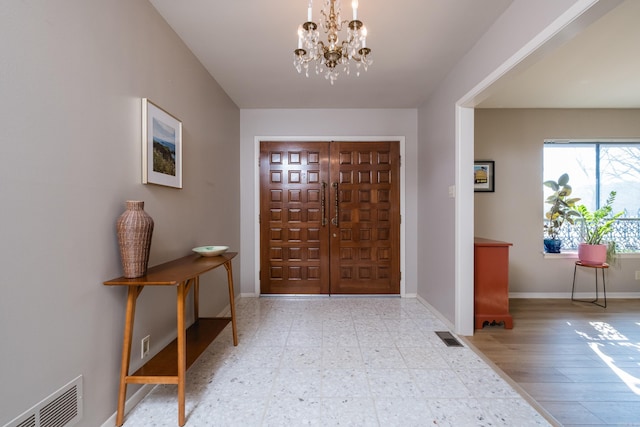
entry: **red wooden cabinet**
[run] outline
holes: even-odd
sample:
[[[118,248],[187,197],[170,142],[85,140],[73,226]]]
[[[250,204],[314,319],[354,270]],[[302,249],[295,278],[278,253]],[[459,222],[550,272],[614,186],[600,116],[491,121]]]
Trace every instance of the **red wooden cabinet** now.
[[[513,244],[505,242],[475,237],[474,242],[474,303],[475,329],[481,329],[487,323],[504,323],[505,329],[511,329],[513,325],[512,317],[509,312],[509,286],[508,282],[509,248]]]

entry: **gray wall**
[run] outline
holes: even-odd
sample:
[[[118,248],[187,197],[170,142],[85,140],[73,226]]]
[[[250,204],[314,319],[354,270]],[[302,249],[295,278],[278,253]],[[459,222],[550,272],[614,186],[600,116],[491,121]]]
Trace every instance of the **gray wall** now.
[[[80,374],[84,375],[84,426],[98,426],[115,413],[126,289],[104,287],[101,282],[122,275],[114,225],[127,199],[145,200],[145,209],[155,220],[150,265],[188,254],[192,247],[207,244],[225,244],[239,250],[239,110],[146,0],[89,1],[85,0],[4,0],[0,6],[0,110],[3,166],[0,170],[0,258],[2,265],[2,294],[0,301],[0,425],[3,425]],[[141,97],[147,97],[182,120],[184,128],[183,190],[141,184]],[[140,294],[134,338],[134,361],[141,337],[150,334],[152,354],[175,335],[175,289],[149,289]],[[202,277],[202,314],[218,314],[228,302],[225,271],[215,271]],[[239,258],[233,265],[240,271]]]
[[[640,137],[640,110],[540,109],[482,109],[475,112],[475,155],[477,159],[490,159],[496,162],[496,193],[475,193],[475,229],[478,236],[508,241],[514,244],[510,252],[510,290],[512,294],[555,296],[565,296],[571,292],[574,258],[543,256],[542,251],[543,185],[543,140],[548,139],[635,138]],[[610,296],[638,291],[638,283],[635,279],[635,271],[640,269],[640,257],[623,256],[613,268],[608,269],[607,289]]]
[[[537,1],[515,0],[512,4],[449,74],[435,92],[418,111],[419,216],[422,220],[419,230],[418,262],[419,271],[418,295],[426,300],[455,325],[458,331],[472,331],[473,259],[473,233],[460,237],[463,241],[460,248],[455,247],[456,226],[473,221],[472,193],[467,193],[471,175],[460,174],[459,169],[472,171],[473,140],[463,141],[460,152],[456,153],[456,104],[478,85],[487,79],[543,31],[576,2],[572,0],[543,0]],[[448,190],[454,183],[457,187],[457,200],[449,197]],[[462,297],[467,300],[461,309],[471,313],[462,320],[460,301]],[[463,283],[456,289],[456,274]],[[467,106],[473,107],[475,100],[470,99]],[[461,253],[465,259],[458,265]],[[460,177],[465,180],[465,184],[460,186]],[[460,216],[456,225],[457,209]]]

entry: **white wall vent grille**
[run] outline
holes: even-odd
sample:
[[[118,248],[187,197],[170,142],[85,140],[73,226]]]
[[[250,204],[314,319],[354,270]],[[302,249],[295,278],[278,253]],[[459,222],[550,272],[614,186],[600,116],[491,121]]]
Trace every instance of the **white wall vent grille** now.
[[[75,379],[22,414],[3,427],[70,427],[78,423],[82,417],[82,374]]]
[[[36,425],[35,414],[30,414],[27,418],[18,424],[17,423],[17,427],[36,427]]]

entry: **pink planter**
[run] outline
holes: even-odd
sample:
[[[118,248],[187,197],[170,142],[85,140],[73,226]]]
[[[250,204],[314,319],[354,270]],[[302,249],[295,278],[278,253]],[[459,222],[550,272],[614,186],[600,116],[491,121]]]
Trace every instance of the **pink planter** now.
[[[593,245],[581,243],[578,248],[578,257],[581,262],[588,264],[600,265],[606,262],[607,252],[607,245],[603,244]]]

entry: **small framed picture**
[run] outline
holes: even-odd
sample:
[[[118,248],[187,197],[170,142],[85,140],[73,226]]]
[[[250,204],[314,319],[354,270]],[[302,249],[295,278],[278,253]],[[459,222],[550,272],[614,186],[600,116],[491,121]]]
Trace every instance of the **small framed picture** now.
[[[495,172],[494,161],[474,161],[474,192],[494,192]]]
[[[144,184],[155,184],[178,188],[182,188],[182,125],[181,121],[144,97],[142,103],[142,179]]]

